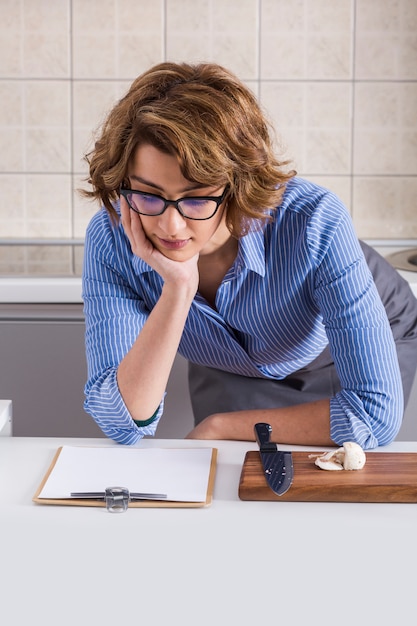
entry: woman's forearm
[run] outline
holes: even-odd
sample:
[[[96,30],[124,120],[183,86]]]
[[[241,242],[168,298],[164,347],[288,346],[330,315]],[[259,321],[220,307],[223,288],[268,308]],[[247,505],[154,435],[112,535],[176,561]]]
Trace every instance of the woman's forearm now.
[[[258,422],[265,422],[270,424],[272,428],[272,440],[278,443],[299,445],[328,446],[335,445],[330,436],[330,403],[328,399],[324,399],[313,402],[281,408],[246,410],[227,413],[214,414],[206,418],[188,434],[186,438],[201,439],[222,439],[251,441],[255,440],[254,425]]]
[[[135,342],[118,367],[117,380],[120,392],[127,407],[133,419],[141,421],[149,419],[157,409],[163,396],[183,331],[188,312],[194,295],[193,290],[186,285],[182,287],[165,285],[160,298],[139,334]]]

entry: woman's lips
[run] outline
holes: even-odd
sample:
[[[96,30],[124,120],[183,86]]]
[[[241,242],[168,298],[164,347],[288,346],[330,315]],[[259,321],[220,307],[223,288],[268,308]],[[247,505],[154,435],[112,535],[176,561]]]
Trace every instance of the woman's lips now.
[[[167,249],[172,250],[179,250],[185,247],[187,244],[189,240],[188,239],[180,240],[168,240],[159,238],[159,239],[161,246]]]

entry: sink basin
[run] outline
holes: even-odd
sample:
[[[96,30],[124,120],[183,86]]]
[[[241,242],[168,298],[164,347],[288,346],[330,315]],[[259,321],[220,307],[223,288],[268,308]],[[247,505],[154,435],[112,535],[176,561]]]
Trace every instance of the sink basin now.
[[[397,269],[414,272],[417,272],[417,247],[412,249],[407,249],[396,252],[391,254],[386,257],[387,261],[388,261]]]
[[[408,258],[408,262],[417,267],[417,251],[416,253],[412,255]]]

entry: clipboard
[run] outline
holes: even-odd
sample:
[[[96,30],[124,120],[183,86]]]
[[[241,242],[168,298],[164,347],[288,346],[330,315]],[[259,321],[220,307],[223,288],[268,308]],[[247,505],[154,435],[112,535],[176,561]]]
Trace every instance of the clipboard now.
[[[207,479],[207,488],[204,500],[198,501],[174,500],[142,500],[130,501],[128,507],[131,508],[185,508],[208,507],[212,502],[217,462],[217,448],[210,448],[211,453]],[[64,447],[60,446],[57,450],[51,463],[47,471],[33,497],[32,501],[37,504],[48,505],[84,506],[93,507],[106,507],[105,501],[93,499],[66,497],[39,497],[50,477],[53,473]],[[197,448],[167,448],[164,450],[180,450],[187,455],[187,450],[197,450]],[[100,448],[103,450],[110,450],[113,448]],[[85,450],[91,450],[95,448],[85,448]]]

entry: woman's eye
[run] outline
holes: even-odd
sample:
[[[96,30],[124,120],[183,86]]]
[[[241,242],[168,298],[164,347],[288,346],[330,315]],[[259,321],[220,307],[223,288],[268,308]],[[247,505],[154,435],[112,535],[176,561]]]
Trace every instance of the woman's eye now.
[[[159,201],[159,199],[153,196],[149,195],[141,194],[140,198],[144,201],[148,203],[155,203]]]
[[[204,206],[207,202],[207,200],[206,199],[194,198],[190,198],[185,200],[186,205],[190,207],[197,208]]]

